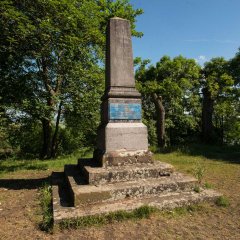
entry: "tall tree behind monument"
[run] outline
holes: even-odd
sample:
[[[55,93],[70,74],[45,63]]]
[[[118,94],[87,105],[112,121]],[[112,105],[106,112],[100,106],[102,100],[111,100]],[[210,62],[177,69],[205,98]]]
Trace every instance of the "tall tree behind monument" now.
[[[122,16],[130,20],[132,24],[132,35],[141,36],[139,32],[135,31],[135,17],[143,12],[138,9],[134,9],[129,2],[120,0],[115,2],[105,0],[101,1],[91,0],[76,0],[28,1],[6,0],[0,2],[0,29],[1,33],[0,44],[0,104],[11,109],[13,122],[16,117],[21,128],[21,135],[16,143],[20,142],[16,149],[20,148],[22,152],[33,153],[34,148],[32,142],[37,142],[35,154],[42,148],[41,155],[43,159],[53,157],[58,153],[57,146],[66,152],[66,145],[77,145],[74,149],[82,147],[86,138],[93,140],[98,123],[98,94],[102,94],[101,89],[103,76],[102,71],[98,64],[103,58],[103,53],[105,49],[105,31],[106,23],[112,15]],[[40,126],[43,130],[32,140]],[[59,129],[63,118],[66,127]],[[28,144],[30,152],[25,148]],[[15,131],[14,136],[20,135]],[[91,122],[85,120],[91,118]],[[28,135],[32,138],[23,137]]]

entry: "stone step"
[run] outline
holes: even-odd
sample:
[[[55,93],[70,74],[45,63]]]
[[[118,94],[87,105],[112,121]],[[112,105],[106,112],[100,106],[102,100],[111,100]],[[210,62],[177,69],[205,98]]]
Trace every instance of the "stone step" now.
[[[149,195],[155,195],[170,192],[188,191],[192,189],[197,182],[195,178],[178,173],[174,173],[169,176],[162,177],[157,179],[140,179],[136,181],[123,182],[113,183],[102,185],[89,185],[84,178],[80,173],[80,170],[78,170],[73,166],[66,167],[65,172],[66,178],[68,183],[71,190],[71,194],[74,206],[82,205],[86,205],[104,202],[109,202],[121,199],[130,198],[140,198]]]
[[[59,193],[58,186],[53,184],[53,212],[54,222],[57,223],[65,219],[105,214],[122,210],[125,211],[131,211],[137,208],[144,206],[150,206],[155,207],[161,210],[166,209],[172,209],[178,207],[186,206],[203,202],[214,202],[222,195],[213,190],[202,190],[199,194],[193,191],[187,192],[170,192],[157,196],[153,196],[135,199],[133,198],[126,198],[121,200],[110,202],[104,202],[87,206],[71,207],[66,207],[61,204],[61,196]]]
[[[110,167],[106,168],[100,167],[96,167],[91,164],[92,160],[88,161],[82,161],[84,162],[79,161],[80,168],[81,168],[84,175],[85,175],[87,180],[90,185],[100,185],[108,183],[122,182],[138,180],[143,179],[154,178],[158,178],[164,176],[168,176],[173,173],[173,166],[169,164],[156,161],[152,164],[137,164],[133,166]]]
[[[53,205],[59,203],[63,207],[73,207],[72,197],[69,191],[69,187],[67,184],[67,183],[64,178],[64,172],[52,172],[51,179],[52,187],[52,191],[57,191],[56,193],[52,192],[52,195],[55,196],[55,195],[59,197],[58,198],[57,202],[53,202]]]

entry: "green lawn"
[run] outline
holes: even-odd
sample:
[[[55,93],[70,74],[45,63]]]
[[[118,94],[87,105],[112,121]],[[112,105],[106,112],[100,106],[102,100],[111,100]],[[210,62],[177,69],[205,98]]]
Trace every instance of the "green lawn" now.
[[[194,174],[196,167],[201,167],[205,169],[205,175],[209,174],[212,171],[217,172],[220,174],[222,170],[227,168],[233,164],[236,165],[236,169],[238,169],[240,162],[240,147],[215,146],[199,145],[189,145],[191,146],[186,146],[171,148],[165,150],[160,153],[154,153],[154,159],[172,164],[177,170],[192,174]],[[93,152],[85,150],[71,155],[63,156],[57,158],[53,160],[43,160],[33,159],[29,160],[21,159],[14,159],[0,160],[0,177],[7,174],[21,171],[39,171],[43,170],[56,171],[62,171],[65,164],[76,164],[78,158],[85,157],[91,157]],[[231,167],[229,170],[232,169],[233,172],[235,169]]]
[[[155,159],[172,164],[178,171],[187,173],[193,175],[197,177],[199,172],[203,170],[203,174],[202,181],[205,186],[209,187],[213,187],[225,194],[231,199],[235,193],[234,190],[240,183],[240,148],[238,147],[217,146],[195,145],[190,145],[192,146],[183,147],[169,150],[164,153],[156,153],[154,156]]]
[[[87,149],[87,150],[77,152],[77,153],[71,155],[63,156],[57,158],[52,160],[27,159],[12,159],[0,160],[0,177],[6,177],[8,174],[13,173],[18,173],[26,171],[47,171],[45,170],[52,171],[63,171],[64,167],[64,165],[69,164],[76,164],[78,159],[82,157],[87,157],[87,158],[92,156],[92,152]]]

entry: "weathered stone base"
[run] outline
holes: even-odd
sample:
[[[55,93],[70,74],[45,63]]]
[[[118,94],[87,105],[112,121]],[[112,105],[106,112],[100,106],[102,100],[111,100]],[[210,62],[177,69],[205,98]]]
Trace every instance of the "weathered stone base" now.
[[[144,164],[137,163],[133,165],[122,166],[102,167],[96,167],[95,162],[92,161],[92,159],[80,159],[79,164],[80,168],[85,178],[89,185],[100,185],[110,183],[122,182],[131,181],[135,181],[143,179],[159,178],[165,176],[169,176],[174,172],[173,166],[169,164],[156,161],[154,162],[151,160],[152,163]]]
[[[167,193],[157,196],[155,195],[153,196],[136,199],[127,198],[116,201],[104,203],[93,204],[88,207],[67,207],[67,205],[64,201],[64,197],[59,194],[59,186],[53,183],[53,211],[54,223],[57,223],[63,220],[67,219],[71,219],[79,217],[92,216],[96,215],[107,214],[111,212],[115,212],[120,210],[127,211],[131,211],[146,205],[149,206],[155,207],[161,210],[166,209],[172,209],[178,207],[186,206],[203,202],[212,202],[216,201],[220,194],[213,190],[202,190],[199,194],[193,191],[185,192],[173,192]]]
[[[143,179],[134,180],[126,182],[120,182],[112,183],[101,185],[89,185],[85,183],[83,179],[79,181],[78,179],[76,182],[75,174],[73,175],[71,170],[67,168],[66,173],[66,177],[73,195],[72,194],[74,204],[75,206],[86,205],[96,203],[109,202],[130,197],[139,198],[149,195],[178,191],[188,191],[194,188],[196,181],[193,177],[185,176],[179,173],[173,173],[170,177],[166,177]]]
[[[152,154],[150,151],[145,150],[137,151],[132,151],[120,150],[118,151],[111,151],[104,154],[98,153],[95,150],[94,159],[95,163],[99,166],[105,167],[122,166],[126,165],[124,166],[139,164],[151,164],[153,163]]]
[[[78,165],[66,165],[64,174],[53,174],[53,207],[54,221],[57,222],[64,219],[100,214],[104,214],[121,210],[131,211],[144,205],[154,206],[160,209],[171,208],[197,203],[203,201],[215,201],[220,194],[212,190],[206,190],[202,189],[199,194],[193,191],[197,183],[195,178],[175,172],[172,166],[168,164],[159,162],[138,164],[125,166],[97,167],[92,159],[81,159]]]

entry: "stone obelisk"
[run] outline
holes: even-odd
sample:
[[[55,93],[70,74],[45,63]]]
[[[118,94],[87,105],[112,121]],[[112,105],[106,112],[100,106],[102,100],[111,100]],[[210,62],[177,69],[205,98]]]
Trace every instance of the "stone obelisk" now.
[[[112,166],[139,163],[147,163],[152,162],[151,154],[148,150],[148,146],[147,127],[142,123],[141,96],[135,87],[132,46],[130,21],[115,17],[109,20],[107,29],[106,72],[105,93],[102,99],[103,100],[101,108],[101,124],[98,132],[97,147],[94,154],[94,159],[98,161],[101,166]]]
[[[97,147],[94,153],[93,159],[79,159],[78,165],[65,165],[64,174],[53,175],[53,202],[53,215],[55,223],[64,219],[89,216],[119,211],[130,211],[147,205],[161,209],[170,209],[176,207],[193,204],[203,201],[215,201],[220,195],[213,190],[202,190],[199,192],[194,191],[197,185],[197,180],[193,177],[184,175],[174,171],[171,165],[157,161],[153,162],[151,154],[148,150],[147,129],[141,120],[141,103],[140,94],[135,88],[131,39],[130,23],[126,20],[118,18],[111,18],[109,22],[107,33],[106,78],[106,87],[102,103],[102,121],[99,129]]]

